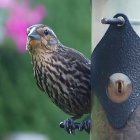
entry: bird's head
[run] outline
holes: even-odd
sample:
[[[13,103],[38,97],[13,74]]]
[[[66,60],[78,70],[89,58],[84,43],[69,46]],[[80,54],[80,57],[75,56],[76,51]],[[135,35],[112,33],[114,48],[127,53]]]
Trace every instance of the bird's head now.
[[[32,26],[28,28],[27,29],[27,42],[26,47],[30,52],[31,53],[35,53],[39,51],[37,50],[42,50],[42,49],[46,51],[55,51],[57,48],[57,44],[58,46],[59,42],[54,32],[48,27],[44,25],[40,24],[37,24]]]

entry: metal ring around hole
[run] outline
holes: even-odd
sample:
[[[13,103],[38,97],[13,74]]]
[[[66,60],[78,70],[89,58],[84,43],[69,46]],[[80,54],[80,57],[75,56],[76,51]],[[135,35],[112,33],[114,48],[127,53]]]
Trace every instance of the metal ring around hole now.
[[[112,74],[109,78],[107,89],[107,95],[109,99],[113,102],[117,103],[121,103],[125,101],[129,98],[132,93],[132,85],[131,81],[128,76],[122,73],[114,73],[116,74]]]

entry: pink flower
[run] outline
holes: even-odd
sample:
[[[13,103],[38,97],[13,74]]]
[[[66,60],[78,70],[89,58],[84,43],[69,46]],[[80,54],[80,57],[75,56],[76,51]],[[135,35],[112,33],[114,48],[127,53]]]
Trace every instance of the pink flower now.
[[[2,8],[6,8],[10,7],[13,3],[14,0],[1,0],[0,3],[0,7]]]
[[[11,7],[10,11],[10,15],[6,22],[6,35],[11,38],[12,38],[16,45],[18,51],[22,52],[26,51],[26,31],[27,27],[32,26],[30,25],[36,24],[41,22],[45,16],[46,10],[44,6],[43,5],[39,5],[37,6],[33,9],[31,9],[29,5],[29,1],[28,0],[24,0],[25,3],[16,3]]]

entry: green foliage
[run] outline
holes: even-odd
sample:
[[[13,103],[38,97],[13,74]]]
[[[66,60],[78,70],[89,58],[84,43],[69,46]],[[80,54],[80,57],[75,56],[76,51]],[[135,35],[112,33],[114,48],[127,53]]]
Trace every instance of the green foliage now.
[[[65,119],[70,116],[65,114],[54,105],[50,101],[45,94],[40,91],[37,87],[34,81],[32,68],[31,61],[30,57],[28,53],[24,54],[19,54],[14,48],[14,46],[8,39],[5,44],[1,46],[0,53],[0,135],[10,132],[15,131],[33,131],[43,133],[49,135],[50,139],[56,140],[65,138],[70,139],[82,139],[80,140],[88,139],[88,136],[85,132],[81,133],[78,132],[75,136],[68,135],[65,131],[59,128],[58,124],[61,120]],[[79,0],[61,0],[57,1],[49,0],[43,0],[41,1],[47,8],[48,14],[45,20],[44,19],[44,24],[50,26],[54,30],[58,37],[61,42],[67,46],[75,48],[83,53],[88,57],[90,57],[91,43],[91,26],[90,6],[90,2],[86,0],[83,1]]]

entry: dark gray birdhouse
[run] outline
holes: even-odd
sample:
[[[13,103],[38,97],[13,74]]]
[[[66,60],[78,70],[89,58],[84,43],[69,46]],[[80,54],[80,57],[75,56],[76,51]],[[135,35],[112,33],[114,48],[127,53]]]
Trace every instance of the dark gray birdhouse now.
[[[131,26],[127,17],[123,14],[118,14],[113,17],[116,18],[123,18],[125,22],[122,25],[113,23],[110,26],[104,36],[93,51],[91,59],[91,72],[92,94],[97,97],[106,115],[109,127],[113,130],[111,131],[118,134],[121,133],[132,134],[132,129],[130,128],[135,128],[133,133],[135,134],[128,137],[131,139],[135,138],[133,136],[140,138],[140,134],[137,133],[140,129],[139,124],[140,126],[140,116],[138,112],[140,112],[140,106],[139,108],[140,102],[140,39]],[[122,140],[126,140],[128,135]],[[120,136],[118,139],[122,138]],[[107,137],[110,138],[112,137]]]

